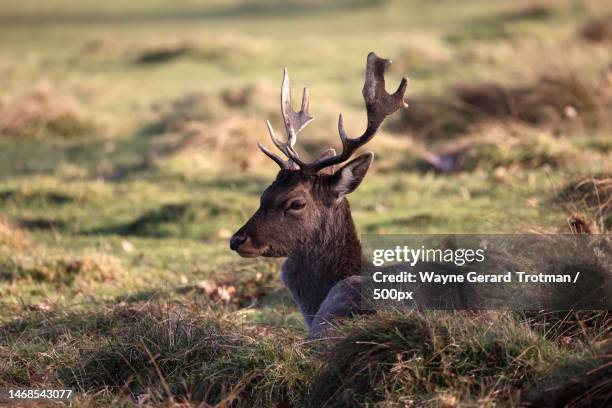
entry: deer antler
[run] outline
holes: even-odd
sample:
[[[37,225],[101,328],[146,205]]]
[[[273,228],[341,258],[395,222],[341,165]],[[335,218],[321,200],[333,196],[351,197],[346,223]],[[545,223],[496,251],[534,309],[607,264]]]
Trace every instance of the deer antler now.
[[[287,69],[285,67],[281,89],[281,112],[287,136],[287,142],[282,142],[276,138],[272,125],[267,120],[267,125],[270,136],[275,145],[289,160],[285,161],[280,158],[262,145],[258,144],[259,148],[282,168],[287,169],[294,169],[296,164],[301,168],[306,165],[300,158],[294,148],[297,138],[297,134],[313,119],[309,114],[309,96],[308,89],[304,87],[301,108],[300,112],[295,112],[291,106],[291,95],[290,82]]]
[[[367,58],[367,62],[364,86],[362,92],[366,105],[368,122],[366,130],[359,138],[349,139],[344,129],[342,113],[339,116],[338,129],[343,148],[341,154],[330,157],[322,158],[308,165],[310,171],[315,172],[332,165],[339,164],[349,159],[356,150],[371,140],[386,117],[407,105],[404,100],[404,95],[408,82],[406,78],[402,78],[401,82],[395,93],[389,95],[385,89],[384,73],[391,64],[390,60],[381,58],[371,51]]]
[[[371,51],[367,56],[367,61],[364,86],[362,92],[365,101],[368,121],[366,129],[362,135],[356,138],[349,138],[344,129],[342,113],[339,115],[338,129],[343,148],[341,154],[328,157],[323,157],[311,163],[305,163],[299,159],[294,147],[298,133],[312,120],[308,113],[308,92],[305,87],[301,111],[296,113],[290,106],[290,91],[288,75],[285,69],[281,93],[281,109],[287,134],[287,143],[282,143],[276,138],[269,122],[268,127],[272,139],[275,145],[288,157],[289,161],[284,161],[259,144],[261,150],[283,168],[288,169],[295,169],[295,164],[303,171],[311,174],[315,174],[324,168],[341,163],[349,159],[354,152],[371,140],[386,117],[407,105],[404,100],[404,95],[407,85],[407,79],[403,77],[398,88],[393,94],[388,94],[385,89],[384,73],[391,64],[390,60],[381,58]]]

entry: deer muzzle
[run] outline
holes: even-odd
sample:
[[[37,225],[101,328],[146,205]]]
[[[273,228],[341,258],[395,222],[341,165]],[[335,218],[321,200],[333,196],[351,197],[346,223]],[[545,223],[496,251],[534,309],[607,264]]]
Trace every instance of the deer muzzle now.
[[[265,254],[268,250],[270,246],[260,246],[256,245],[253,239],[248,232],[247,224],[245,225],[233,235],[230,239],[230,249],[237,252],[240,256],[248,258],[260,256]]]

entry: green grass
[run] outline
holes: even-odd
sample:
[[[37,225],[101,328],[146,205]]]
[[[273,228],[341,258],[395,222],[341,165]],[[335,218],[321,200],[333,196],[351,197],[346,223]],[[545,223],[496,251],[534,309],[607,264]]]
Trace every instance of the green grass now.
[[[300,138],[301,153],[312,156],[331,145],[338,147],[337,114],[343,112],[348,133],[357,134],[366,122],[361,93],[365,56],[372,50],[395,61],[387,80],[390,85],[409,75],[410,111],[393,116],[369,147],[376,153],[375,163],[363,185],[349,198],[359,233],[488,233],[567,232],[580,219],[592,232],[609,233],[612,224],[609,205],[611,162],[610,47],[581,39],[578,31],[585,22],[612,12],[606,1],[519,2],[489,1],[441,2],[344,0],[339,2],[270,0],[107,2],[10,0],[0,10],[0,366],[0,387],[67,385],[79,391],[77,405],[190,404],[249,406],[350,406],[360,404],[375,406],[506,406],[518,402],[522,388],[544,392],[546,383],[564,384],[570,373],[579,378],[603,364],[611,326],[608,315],[591,327],[588,315],[569,321],[562,315],[540,325],[537,317],[508,314],[388,314],[359,319],[338,330],[333,341],[309,342],[297,309],[279,280],[280,260],[243,260],[229,250],[227,239],[257,208],[260,193],[274,177],[276,167],[256,150],[256,141],[266,141],[265,119],[280,129],[278,97],[282,68],[288,66],[295,92],[305,84],[310,88],[311,110],[316,119]],[[453,158],[454,169],[444,173],[431,166],[431,156]],[[484,82],[505,93],[501,101],[487,92]],[[597,183],[576,183],[596,175]],[[204,289],[212,282],[219,287],[210,293]]]

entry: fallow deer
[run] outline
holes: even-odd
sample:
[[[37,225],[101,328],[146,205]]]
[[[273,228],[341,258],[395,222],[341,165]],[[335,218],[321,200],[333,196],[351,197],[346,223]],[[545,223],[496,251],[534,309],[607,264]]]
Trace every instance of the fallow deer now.
[[[281,268],[281,279],[291,292],[308,327],[310,336],[317,336],[329,321],[361,313],[360,280],[362,252],[346,196],[359,186],[372,162],[374,153],[365,152],[334,172],[334,166],[348,161],[354,152],[371,140],[386,117],[407,105],[403,99],[408,82],[404,77],[394,94],[386,93],[384,74],[391,62],[372,53],[368,54],[363,91],[367,113],[367,128],[361,136],[349,139],[344,129],[342,115],[338,116],[338,128],[343,150],[339,155],[332,149],[327,150],[316,160],[310,163],[302,160],[295,150],[297,135],[313,118],[309,115],[309,91],[304,87],[301,109],[298,113],[291,107],[291,92],[288,74],[285,68],[281,89],[281,111],[287,138],[286,143],[278,140],[269,121],[267,125],[273,144],[288,158],[284,160],[259,143],[259,148],[280,167],[276,180],[262,193],[259,210],[230,238],[230,248],[243,257],[287,257]]]

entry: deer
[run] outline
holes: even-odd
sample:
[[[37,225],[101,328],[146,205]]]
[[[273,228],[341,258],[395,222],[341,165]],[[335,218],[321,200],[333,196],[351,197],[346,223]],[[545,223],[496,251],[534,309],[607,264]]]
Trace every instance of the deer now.
[[[230,239],[230,249],[245,257],[286,257],[281,267],[281,280],[291,293],[308,328],[309,337],[318,337],[337,320],[370,312],[362,307],[362,250],[353,220],[347,196],[359,187],[372,163],[374,154],[368,150],[349,161],[355,152],[372,140],[386,117],[407,106],[404,97],[408,81],[403,77],[395,93],[390,94],[386,91],[384,74],[391,64],[391,60],[378,57],[373,51],[367,57],[363,94],[367,115],[367,126],[362,135],[351,139],[345,132],[342,113],[338,119],[338,130],[342,146],[340,155],[332,148],[328,149],[312,162],[303,161],[295,150],[297,136],[313,118],[309,113],[309,95],[307,87],[303,91],[301,109],[297,112],[292,108],[289,76],[285,67],[281,88],[281,112],[286,134],[286,142],[278,139],[271,124],[267,121],[268,132],[273,143],[286,158],[281,158],[259,142],[258,148],[281,168],[274,182],[265,189],[260,198],[260,206],[252,216]]]
[[[408,81],[404,77],[393,95],[386,92],[384,74],[392,62],[371,52],[367,56],[365,79],[362,93],[365,101],[367,114],[367,127],[361,136],[350,139],[345,130],[341,113],[338,119],[338,130],[342,144],[342,151],[339,155],[332,147],[311,162],[303,161],[295,150],[297,136],[313,119],[309,112],[309,89],[304,87],[301,108],[297,113],[292,107],[290,80],[285,67],[281,88],[281,112],[286,134],[286,143],[278,139],[271,124],[267,120],[267,126],[272,142],[287,158],[281,158],[259,142],[258,148],[281,168],[275,180],[261,195],[259,208],[252,216],[230,239],[230,249],[245,257],[286,257],[281,267],[281,279],[292,295],[308,328],[309,336],[314,338],[329,324],[337,319],[363,313],[361,306],[360,283],[362,251],[347,198],[361,183],[373,161],[373,153],[368,151],[349,161],[353,154],[373,138],[386,117],[407,106],[404,96]],[[336,171],[335,166],[344,165]]]

